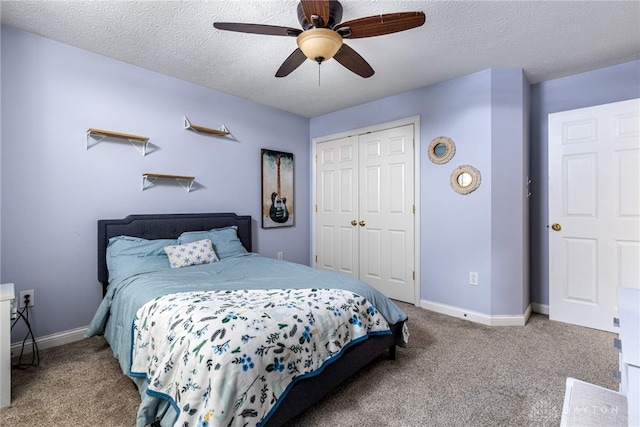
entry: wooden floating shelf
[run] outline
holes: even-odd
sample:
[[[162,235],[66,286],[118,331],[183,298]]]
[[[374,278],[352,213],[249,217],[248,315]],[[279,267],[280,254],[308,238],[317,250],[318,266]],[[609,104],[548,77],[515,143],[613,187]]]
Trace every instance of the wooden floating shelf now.
[[[229,135],[229,132],[223,124],[219,129],[215,129],[197,125],[192,124],[185,116],[184,119],[184,128],[187,130],[191,130],[200,133],[205,133],[213,135],[217,135],[222,136]]]
[[[143,184],[142,189],[144,190],[152,185],[155,180],[160,179],[174,179],[188,192],[190,192],[194,181],[195,181],[195,176],[174,175],[170,174],[148,173],[144,173],[143,176]]]
[[[176,175],[168,174],[148,173],[143,174],[143,177],[144,176],[156,178],[165,178],[180,179],[189,180],[193,180],[196,178],[193,176]]]
[[[114,137],[118,138],[139,140],[142,141],[146,141],[150,139],[149,137],[145,136],[116,132],[104,130],[93,128],[89,128],[87,132],[93,134],[97,134]]]
[[[87,131],[87,149],[89,148],[91,139],[95,139],[97,144],[108,137],[123,139],[127,140],[144,156],[146,153],[148,142],[150,138],[146,136],[117,132],[93,128],[89,128]]]

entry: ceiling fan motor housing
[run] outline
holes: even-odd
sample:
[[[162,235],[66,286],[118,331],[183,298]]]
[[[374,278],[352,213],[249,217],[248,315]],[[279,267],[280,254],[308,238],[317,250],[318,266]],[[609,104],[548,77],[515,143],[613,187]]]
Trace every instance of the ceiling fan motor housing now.
[[[327,28],[333,29],[335,25],[341,22],[343,13],[343,8],[339,1],[335,0],[329,0],[329,15],[328,22],[324,22],[323,26]],[[315,26],[313,22],[309,22],[300,2],[297,7],[298,20],[303,30],[307,30]]]

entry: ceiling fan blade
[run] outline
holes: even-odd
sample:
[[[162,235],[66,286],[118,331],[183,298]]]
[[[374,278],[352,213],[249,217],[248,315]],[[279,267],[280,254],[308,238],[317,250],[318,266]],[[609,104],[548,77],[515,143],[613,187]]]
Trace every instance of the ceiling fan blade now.
[[[307,58],[301,50],[300,48],[297,48],[283,63],[280,67],[276,73],[275,77],[284,77],[288,75],[300,66]]]
[[[257,24],[239,23],[217,22],[213,24],[216,29],[230,31],[255,34],[283,36],[292,36],[297,37],[303,30],[287,27]]]
[[[347,21],[339,24],[334,28],[345,38],[352,39],[370,37],[394,33],[418,27],[424,24],[426,19],[423,11],[417,12],[409,12],[385,14],[366,17]]]
[[[365,78],[371,77],[375,72],[368,62],[353,49],[344,43],[343,45],[333,57],[338,62],[351,71]]]
[[[330,11],[329,0],[301,0],[300,3],[301,7],[308,22],[311,23],[318,28],[325,28],[329,24],[330,16]],[[320,20],[316,19],[314,20],[313,16],[319,17]]]

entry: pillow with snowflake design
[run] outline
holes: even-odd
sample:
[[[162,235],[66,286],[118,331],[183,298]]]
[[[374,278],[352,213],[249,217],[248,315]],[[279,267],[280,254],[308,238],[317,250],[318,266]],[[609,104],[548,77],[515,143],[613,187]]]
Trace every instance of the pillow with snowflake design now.
[[[180,245],[176,245],[166,246],[164,249],[168,257],[171,268],[179,268],[202,264],[211,263],[219,260],[213,248],[211,240],[207,239],[197,241]]]

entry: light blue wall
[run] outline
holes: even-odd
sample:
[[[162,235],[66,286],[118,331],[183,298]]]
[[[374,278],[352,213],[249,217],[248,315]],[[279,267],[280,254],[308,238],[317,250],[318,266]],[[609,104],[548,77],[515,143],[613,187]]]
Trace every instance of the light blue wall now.
[[[548,305],[548,240],[547,217],[548,205],[547,114],[640,97],[640,60],[531,85],[511,70],[489,70],[319,117],[311,120],[311,138],[417,115],[421,115],[422,173],[421,179],[422,269],[421,298],[485,313],[504,314],[530,301],[542,305]],[[430,164],[424,152],[430,140],[437,135],[451,136],[460,148],[452,162],[477,164],[483,173],[483,183],[480,189],[462,201],[443,184],[450,171]],[[529,164],[522,167],[522,172],[529,174],[531,198],[503,204],[503,210],[497,210],[502,189],[495,186],[505,185],[515,194],[519,192],[524,181],[509,179],[522,156],[529,157]],[[529,229],[518,232],[513,224],[500,232],[501,224],[509,223],[509,218],[519,218],[522,210]],[[515,259],[509,249],[517,246],[519,238],[529,242],[522,253],[523,260]],[[469,270],[479,272],[480,286],[476,289],[467,285]],[[523,280],[530,284],[520,294],[515,271],[522,266]],[[490,295],[479,292],[486,280],[493,285]],[[438,265],[445,265],[453,272],[449,275],[438,271]],[[484,157],[490,140],[494,141],[490,157]],[[492,238],[492,247],[484,247],[480,242]],[[506,270],[506,276],[496,277],[493,272]],[[494,186],[492,193],[488,197],[487,184]],[[520,91],[515,85],[520,79],[523,85]],[[487,179],[486,170],[496,179]],[[465,215],[472,210],[480,215]],[[484,222],[483,217],[491,218],[490,223]],[[452,224],[440,228],[436,224]],[[523,135],[516,135],[518,127]],[[477,199],[484,192],[483,201]]]
[[[547,113],[640,97],[640,61],[546,82],[529,87],[520,69],[488,70],[312,119],[302,118],[3,26],[1,51],[0,216],[0,282],[16,282],[16,290],[36,289],[36,305],[32,319],[38,337],[87,325],[101,297],[96,277],[96,219],[117,218],[133,213],[233,211],[254,216],[255,250],[271,258],[281,249],[289,260],[307,264],[310,257],[309,139],[418,115],[421,119],[421,243],[422,299],[490,314],[519,314],[529,301],[548,304],[547,224]],[[296,159],[296,227],[277,230],[260,230],[259,148],[272,148],[293,152]],[[89,126],[150,136],[153,151],[143,158],[129,143],[103,142],[87,151],[85,131]],[[468,162],[482,170],[482,186],[469,196],[460,196],[449,189],[449,176],[454,166]],[[140,191],[142,172],[195,174],[199,187],[190,194],[172,183]],[[447,166],[433,165],[424,152],[432,137],[448,135],[457,143],[457,154]],[[186,115],[195,123],[211,127],[226,124],[236,141],[193,134],[182,129],[182,115]],[[521,212],[530,217],[530,247],[511,251],[528,238],[526,230],[517,230]],[[518,163],[529,155],[532,199],[521,199],[527,166]],[[480,286],[468,286],[468,271],[478,271]],[[529,295],[526,270],[529,257],[531,266]],[[14,339],[22,338],[25,331],[17,329]]]
[[[548,283],[549,266],[548,261],[548,126],[547,118],[548,114],[557,112],[626,100],[640,97],[640,60],[632,62],[532,85],[531,96],[531,147],[530,152],[531,188],[532,196],[530,200],[531,301],[547,305],[549,300]]]
[[[529,96],[530,86],[522,71],[516,72],[512,69],[498,69],[492,71],[492,95],[491,176],[492,180],[491,203],[491,269],[492,273],[491,290],[491,314],[522,314],[529,303],[528,234],[528,204],[526,184],[528,175],[528,140]]]
[[[89,323],[102,295],[96,272],[96,221],[101,218],[120,218],[133,213],[230,212],[251,215],[254,219],[254,251],[273,258],[280,249],[285,259],[307,264],[309,259],[310,198],[309,193],[309,119],[224,94],[30,34],[3,26],[1,36],[2,107],[1,152],[1,282],[15,282],[16,290],[35,289],[35,305],[31,318],[37,337],[85,326]],[[260,228],[260,148],[277,149],[295,153],[295,227],[265,230]],[[86,149],[86,130],[91,127],[149,136],[153,150],[144,157],[127,142],[103,142]],[[142,175],[145,171],[196,176],[197,188],[189,194],[174,181],[165,181],[142,192]],[[183,114],[197,124],[215,128],[224,123],[236,140],[197,134],[183,129]],[[24,338],[24,330],[15,330],[13,341]]]
[[[517,69],[488,70],[323,116],[311,119],[311,138],[324,136],[416,115],[420,115],[421,187],[419,214],[421,223],[421,299],[487,314],[522,314],[527,292],[522,248],[525,244],[522,217],[525,206],[523,201],[526,158],[525,103],[528,99],[528,86],[521,70]],[[460,164],[472,164],[483,174],[480,189],[464,197],[450,189],[449,180],[452,170]],[[425,152],[432,138],[445,135],[452,138],[456,145],[456,156],[447,165],[436,165],[430,162]],[[479,273],[479,286],[469,286],[469,274],[472,270]],[[499,177],[508,176],[508,182],[499,183],[496,192],[494,174]]]

